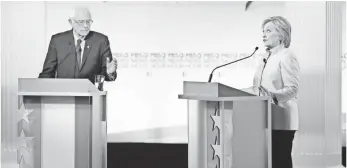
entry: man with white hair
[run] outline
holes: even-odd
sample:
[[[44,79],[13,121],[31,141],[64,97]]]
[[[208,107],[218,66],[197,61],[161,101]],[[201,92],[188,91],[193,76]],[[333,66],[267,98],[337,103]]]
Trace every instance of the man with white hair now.
[[[100,33],[90,30],[92,22],[90,11],[86,8],[80,7],[74,9],[69,19],[69,22],[73,29],[67,31],[55,34],[51,38],[48,50],[42,71],[39,75],[39,78],[84,78],[88,79],[92,82],[94,82],[94,75],[104,75],[106,81],[114,81],[117,77],[117,62],[115,58],[113,60],[108,37]]]

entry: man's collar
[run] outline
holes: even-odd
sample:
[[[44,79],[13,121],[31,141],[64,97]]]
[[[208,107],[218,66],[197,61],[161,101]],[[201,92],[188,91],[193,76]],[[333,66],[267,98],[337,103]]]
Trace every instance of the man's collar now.
[[[84,40],[86,36],[81,37],[77,34],[76,34],[74,30],[72,30],[75,41],[77,41],[79,39]]]

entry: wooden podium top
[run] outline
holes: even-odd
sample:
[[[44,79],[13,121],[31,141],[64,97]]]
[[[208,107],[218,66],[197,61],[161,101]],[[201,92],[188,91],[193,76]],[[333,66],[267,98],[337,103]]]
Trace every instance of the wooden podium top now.
[[[258,97],[255,95],[247,92],[234,88],[230,87],[220,83],[197,82],[194,81],[184,81],[183,86],[183,95],[188,96],[208,97]]]
[[[269,100],[269,97],[267,96],[246,96],[240,97],[242,96],[236,97],[218,97],[206,96],[190,95],[186,95],[182,94],[184,95],[178,95],[178,98],[181,99],[191,99],[195,100],[212,101],[242,101],[259,100]]]
[[[100,91],[87,79],[67,79],[45,78],[19,78],[18,81],[18,95],[33,96],[85,96],[102,95],[106,95],[106,91]]]

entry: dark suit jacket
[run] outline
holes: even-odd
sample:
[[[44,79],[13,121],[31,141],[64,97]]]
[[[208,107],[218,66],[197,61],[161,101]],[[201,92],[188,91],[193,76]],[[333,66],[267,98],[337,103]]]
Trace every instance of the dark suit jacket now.
[[[108,37],[100,33],[92,31],[91,30],[85,39],[85,44],[81,67],[77,63],[77,59],[73,31],[69,30],[64,32],[53,35],[51,39],[45,61],[44,63],[42,72],[39,74],[39,78],[86,78],[93,82],[94,82],[94,75],[100,74],[105,75],[105,80],[109,81],[113,80],[117,77],[117,73],[114,74],[113,79],[109,78],[106,71],[106,57],[109,57],[112,61],[112,55],[109,42]]]

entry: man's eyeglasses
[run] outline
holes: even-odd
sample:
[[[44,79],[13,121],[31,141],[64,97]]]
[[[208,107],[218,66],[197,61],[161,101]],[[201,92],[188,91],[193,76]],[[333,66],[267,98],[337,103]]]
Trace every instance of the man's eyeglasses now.
[[[91,25],[93,22],[93,20],[72,20],[79,25],[85,25],[83,24]]]

